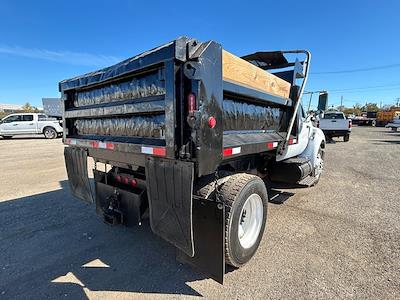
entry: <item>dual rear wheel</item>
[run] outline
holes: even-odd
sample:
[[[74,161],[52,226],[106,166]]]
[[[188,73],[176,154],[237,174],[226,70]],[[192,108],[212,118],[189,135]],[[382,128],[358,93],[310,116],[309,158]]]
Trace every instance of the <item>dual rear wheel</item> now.
[[[267,210],[268,196],[265,184],[258,176],[242,173],[230,176],[221,189],[221,193],[222,197],[225,202],[225,258],[227,263],[235,267],[239,267],[243,265],[251,259],[257,250],[262,239],[267,219]]]
[[[228,175],[222,179],[223,183],[220,185],[219,194],[225,204],[225,259],[226,263],[235,267],[239,267],[243,265],[251,259],[257,250],[261,241],[265,227],[267,218],[267,210],[268,196],[265,184],[258,176],[244,173],[237,173],[239,174]],[[215,197],[215,184],[212,182],[203,186],[198,192],[204,198]]]

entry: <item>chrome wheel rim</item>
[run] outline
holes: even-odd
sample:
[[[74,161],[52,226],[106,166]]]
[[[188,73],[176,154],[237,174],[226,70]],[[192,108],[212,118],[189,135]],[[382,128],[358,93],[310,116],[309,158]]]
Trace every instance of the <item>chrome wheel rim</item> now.
[[[53,138],[55,135],[54,131],[50,130],[45,130],[45,134],[44,132],[46,138]]]
[[[242,247],[247,249],[253,246],[256,242],[260,233],[262,225],[264,211],[263,207],[263,203],[261,197],[257,194],[252,194],[247,198],[243,207],[240,214],[240,218],[238,227],[238,235],[239,241]]]
[[[322,151],[319,151],[317,155],[315,169],[315,177],[318,178],[321,174],[323,170],[324,164],[323,158]]]

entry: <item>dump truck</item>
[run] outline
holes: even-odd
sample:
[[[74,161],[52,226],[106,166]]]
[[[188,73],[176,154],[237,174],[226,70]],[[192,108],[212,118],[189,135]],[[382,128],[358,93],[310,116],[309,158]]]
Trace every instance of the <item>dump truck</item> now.
[[[379,111],[377,114],[377,126],[385,126],[389,123],[393,121],[395,118],[400,116],[400,108],[394,108],[388,111]]]
[[[95,204],[97,212],[107,224],[138,225],[147,217],[152,231],[175,247],[178,261],[186,263],[222,284],[226,263],[238,269],[252,258],[260,244],[267,221],[268,187],[271,182],[310,186],[315,185],[319,180],[323,169],[325,141],[323,132],[312,125],[312,117],[306,116],[300,101],[307,79],[311,56],[306,50],[257,52],[240,58],[226,51],[215,41],[202,42],[191,38],[182,37],[103,69],[60,82],[59,87],[64,108],[64,155],[71,191],[74,196]],[[88,156],[94,160],[93,186],[88,177]]]

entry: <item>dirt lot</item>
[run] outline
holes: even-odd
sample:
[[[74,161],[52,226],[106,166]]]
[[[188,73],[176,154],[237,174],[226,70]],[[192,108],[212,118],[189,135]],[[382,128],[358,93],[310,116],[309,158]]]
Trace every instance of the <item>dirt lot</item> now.
[[[290,190],[286,202],[276,203],[284,199],[283,195],[270,204],[268,225],[258,253],[244,268],[226,274],[224,286],[194,272],[188,267],[176,262],[174,249],[151,233],[148,224],[133,229],[107,226],[96,216],[94,207],[72,198],[68,190],[62,155],[63,147],[60,140],[26,139],[0,140],[0,298],[8,299],[81,298],[170,298],[203,296],[209,298],[264,298],[280,299],[319,298],[400,299],[400,134],[390,132],[383,128],[366,128],[355,128],[349,143],[338,142],[327,145],[325,174],[315,188]]]

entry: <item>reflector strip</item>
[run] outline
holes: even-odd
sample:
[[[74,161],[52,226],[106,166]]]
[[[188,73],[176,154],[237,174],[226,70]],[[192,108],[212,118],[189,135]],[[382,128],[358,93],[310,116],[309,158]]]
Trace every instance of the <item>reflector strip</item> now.
[[[162,156],[166,156],[166,149],[162,147],[150,147],[142,146],[141,148],[141,152],[145,154],[155,155]]]
[[[151,154],[152,156],[153,152],[153,148],[151,147],[146,147],[142,146],[141,148],[141,152],[145,154]]]
[[[114,150],[119,146],[119,143],[114,144],[113,142],[104,142],[92,140],[86,140],[70,138],[66,138],[64,143],[68,145],[75,145],[87,148],[103,149]],[[157,147],[141,146],[139,151],[142,153],[147,154],[159,156],[166,156],[166,148],[164,147]],[[133,149],[135,151],[129,151],[132,152],[136,152],[137,154],[137,148]]]
[[[107,149],[112,150],[115,148],[113,143],[109,142],[92,141],[91,144],[93,148]]]
[[[234,148],[227,148],[223,150],[223,156],[229,156],[241,153],[241,147],[236,147]]]
[[[77,144],[77,140],[75,139],[67,139],[66,138],[65,143],[71,145],[76,145]]]
[[[267,143],[268,150],[269,149],[273,149],[278,147],[278,142],[271,142]]]
[[[166,149],[164,148],[153,148],[153,154],[155,155],[162,156],[166,156]]]

